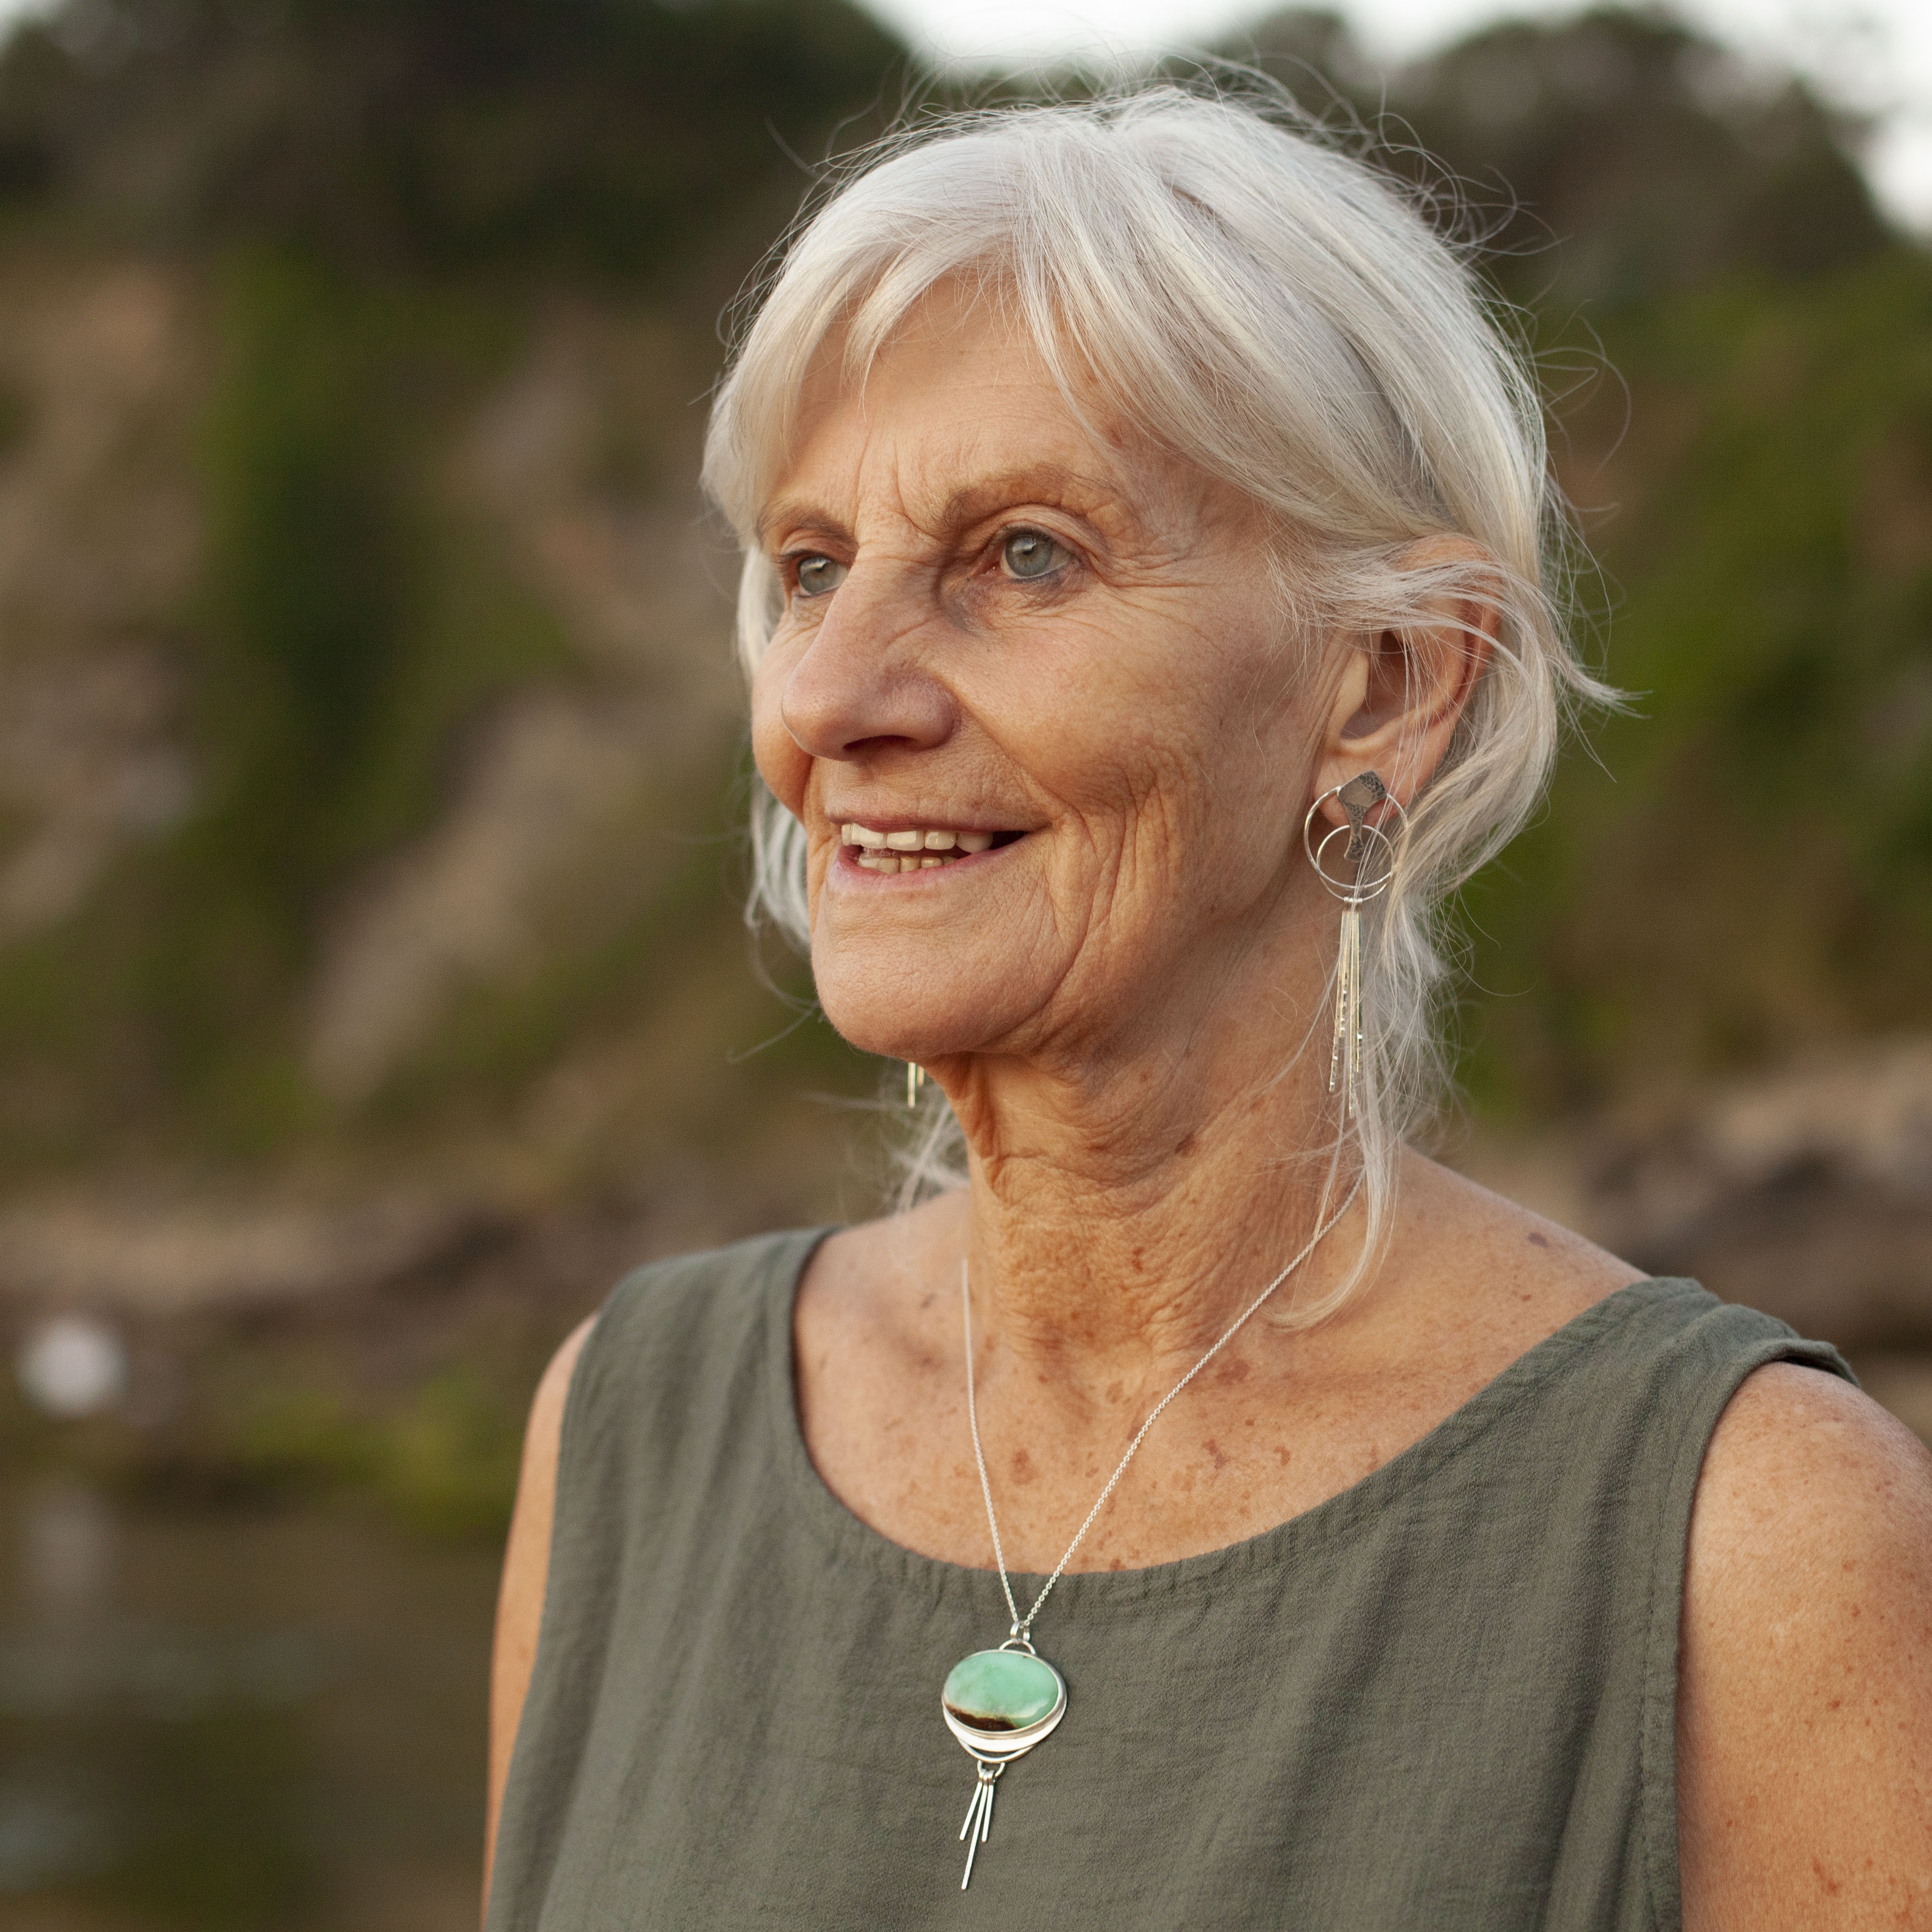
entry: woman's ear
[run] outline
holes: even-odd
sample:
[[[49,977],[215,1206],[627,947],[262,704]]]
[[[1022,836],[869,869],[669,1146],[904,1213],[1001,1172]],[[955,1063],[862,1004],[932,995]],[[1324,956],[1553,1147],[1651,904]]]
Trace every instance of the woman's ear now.
[[[1481,592],[1488,554],[1469,538],[1443,536],[1417,544],[1402,558],[1402,567],[1416,574],[1437,573],[1462,579],[1462,594],[1444,590],[1428,620],[1410,628],[1385,630],[1352,640],[1329,709],[1314,782],[1317,797],[1366,770],[1375,771],[1396,801],[1406,808],[1437,770],[1497,638],[1500,621],[1497,598]],[[1332,799],[1322,810],[1337,825],[1344,815]]]

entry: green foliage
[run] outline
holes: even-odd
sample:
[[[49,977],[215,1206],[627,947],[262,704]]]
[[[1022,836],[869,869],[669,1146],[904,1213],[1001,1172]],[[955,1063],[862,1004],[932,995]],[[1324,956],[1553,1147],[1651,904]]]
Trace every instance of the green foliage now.
[[[1395,104],[1419,142],[1468,182],[1490,251],[1512,291],[1558,314],[1581,299],[1619,308],[1748,272],[1788,281],[1809,278],[1882,250],[1890,238],[1846,147],[1847,133],[1805,88],[1784,76],[1754,74],[1687,26],[1663,14],[1602,8],[1561,24],[1506,23],[1474,34],[1415,74]]]
[[[276,237],[326,250],[332,259],[392,269],[511,262],[648,281],[677,278],[736,212],[796,173],[786,152],[817,157],[849,117],[870,111],[902,52],[884,30],[843,0],[704,0],[672,7],[640,0],[86,0],[19,34],[0,64],[0,184],[26,199],[65,197],[118,232],[164,240]]]
[[[1788,76],[1756,70],[1663,13],[1604,8],[1561,23],[1504,22],[1384,81],[1334,14],[1291,10],[1255,29],[1251,48],[1312,106],[1352,113],[1381,140],[1385,164],[1424,182],[1466,235],[1483,238],[1487,271],[1532,331],[1558,402],[1559,466],[1604,572],[1582,584],[1612,681],[1636,696],[1634,714],[1604,722],[1565,763],[1544,817],[1465,896],[1462,924],[1480,994],[1469,1004],[1464,1083],[1479,1110],[1536,1118],[1850,1030],[1932,1024],[1932,992],[1913,962],[1932,926],[1932,881],[1923,857],[1932,820],[1932,409],[1931,262],[1888,231],[1850,156],[1851,128]]]
[[[278,254],[246,257],[230,275],[225,370],[208,436],[211,586],[222,652],[213,690],[226,764],[203,835],[218,848],[212,861],[248,896],[269,904],[293,931],[341,862],[344,800],[364,769],[377,723],[400,669],[414,560],[395,479],[397,464],[368,305],[336,272],[302,258]]]
[[[1609,620],[1610,673],[1637,706],[1593,735],[1600,766],[1572,758],[1546,818],[1471,895],[1480,979],[1510,997],[1485,1024],[1482,1088],[1538,1109],[1850,1030],[1932,1024],[1932,988],[1920,968],[1932,921],[1932,260],[1906,248],[1793,290],[1742,284],[1666,299],[1622,317],[1605,346],[1630,387],[1630,435],[1598,473],[1574,479],[1580,496],[1615,503],[1596,536],[1617,599]],[[1615,442],[1625,399],[1606,392],[1580,440],[1600,450]]]
[[[428,1382],[384,1430],[378,1467],[379,1492],[415,1528],[442,1535],[500,1538],[507,1530],[520,1460],[523,1418],[514,1404],[460,1369],[446,1372]]]
[[[0,1168],[15,1173],[118,1150],[260,1156],[329,1136],[335,1118],[303,1071],[303,1026],[323,922],[350,881],[436,819],[465,734],[494,702],[537,677],[584,678],[572,619],[532,586],[491,518],[451,484],[452,439],[527,344],[532,314],[570,278],[687,287],[704,277],[702,349],[678,340],[644,386],[676,387],[674,420],[604,409],[590,455],[595,488],[634,498],[688,482],[687,398],[707,379],[712,316],[796,196],[796,153],[817,154],[874,99],[898,52],[884,32],[840,0],[734,0],[669,8],[647,0],[308,0],[256,7],[226,0],[77,0],[16,31],[0,56],[0,203],[80,236],[184,253],[208,274],[215,351],[198,452],[208,551],[196,603],[176,614],[202,779],[197,812],[178,836],[125,854],[77,916],[0,950]],[[424,1063],[473,1092],[478,1070],[500,1097],[570,1032],[574,996],[604,1012],[620,966],[658,956],[663,919],[632,896],[529,984],[469,1002]],[[0,397],[0,448],[18,425]],[[668,914],[689,910],[689,893],[672,883]]]
[[[562,616],[520,580],[496,532],[451,496],[436,467],[450,431],[524,342],[522,304],[467,285],[371,284],[307,254],[275,248],[243,252],[227,264],[217,287],[219,352],[197,452],[210,533],[198,608],[183,615],[204,782],[200,807],[177,836],[128,853],[76,918],[0,950],[0,1060],[14,1077],[0,1091],[0,1163],[48,1165],[114,1143],[255,1156],[326,1128],[328,1117],[299,1066],[298,1010],[324,909],[354,869],[430,824],[442,807],[450,745],[490,704],[536,676],[576,676],[580,659]]]
[[[358,1138],[403,1149],[466,1122],[512,1122],[560,1063],[631,1051],[672,1006],[712,1068],[768,1030],[722,991],[739,944],[715,847],[664,861],[652,839],[710,836],[728,816],[724,774],[704,796],[639,796],[610,836],[634,842],[628,860],[596,852],[533,914],[547,942],[520,966],[459,986],[428,1038],[360,1111],[324,1103],[303,1070],[304,1018],[328,915],[372,866],[437,822],[464,744],[490,706],[540,679],[594,684],[577,612],[509,551],[501,524],[450,483],[454,449],[560,300],[603,315],[647,300],[659,333],[634,354],[646,407],[599,406],[574,487],[661,508],[682,502],[718,309],[794,206],[808,160],[872,128],[904,64],[884,32],[838,0],[73,0],[0,52],[0,201],[80,247],[138,244],[194,265],[214,338],[196,465],[208,545],[195,601],[166,617],[185,665],[203,786],[196,815],[172,841],[127,851],[76,916],[0,950],[0,1168],[10,1174],[116,1152],[285,1156]],[[1607,569],[1609,670],[1641,704],[1566,766],[1547,817],[1468,896],[1473,960],[1496,1000],[1477,1026],[1468,1079],[1485,1106],[1542,1108],[1593,1100],[1654,1070],[1740,1060],[1811,1031],[1932,1022],[1909,951],[1932,918],[1932,406],[1927,262],[1884,231],[1835,121],[1803,88],[1749,73],[1661,15],[1601,9],[1563,24],[1492,28],[1383,85],[1334,16],[1295,12],[1258,27],[1250,46],[1318,105],[1331,94],[1387,135],[1390,166],[1411,133],[1460,178],[1504,293],[1536,306],[1555,382],[1593,330],[1632,392],[1607,380],[1565,416],[1565,482],[1586,506]],[[745,1081],[850,1082],[850,1060],[814,1021],[751,1062]]]
[[[1273,16],[1228,45],[1288,84],[1312,112],[1354,119],[1377,140],[1382,164],[1425,184],[1467,238],[1481,240],[1490,270],[1510,296],[1561,320],[1586,302],[1601,313],[1748,273],[1768,280],[1800,281],[1886,250],[1892,240],[1847,149],[1853,129],[1788,76],[1754,70],[1666,12],[1600,7],[1561,22],[1508,22],[1480,30],[1431,59],[1388,76],[1372,64],[1335,14],[1296,8]]]
[[[364,285],[316,258],[278,250],[246,254],[230,270],[224,329],[226,364],[212,405],[205,457],[212,531],[207,592],[219,652],[207,686],[215,801],[199,828],[210,868],[278,916],[282,935],[298,946],[316,902],[351,863],[390,845],[434,815],[440,755],[450,726],[501,688],[573,661],[562,621],[492,562],[482,533],[434,518],[414,467],[442,424],[439,400],[471,390],[463,364],[500,359],[466,337],[464,292]]]
[[[507,1530],[520,1456],[523,1418],[520,1399],[460,1366],[436,1374],[405,1394],[380,1404],[354,1399],[331,1384],[294,1382],[259,1394],[237,1420],[232,1435],[203,1447],[203,1454],[247,1484],[275,1492],[370,1496],[412,1528],[444,1538],[495,1539]]]

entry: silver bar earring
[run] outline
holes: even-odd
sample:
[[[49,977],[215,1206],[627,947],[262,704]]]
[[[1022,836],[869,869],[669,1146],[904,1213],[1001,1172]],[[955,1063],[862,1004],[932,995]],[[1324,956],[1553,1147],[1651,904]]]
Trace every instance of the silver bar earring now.
[[[1340,1095],[1340,1124],[1360,1112],[1359,1084],[1366,1042],[1362,1007],[1361,969],[1361,908],[1388,890],[1395,875],[1398,839],[1406,830],[1407,814],[1372,770],[1324,793],[1313,802],[1304,820],[1304,844],[1309,861],[1324,886],[1342,905],[1335,984],[1334,1012],[1328,1091]],[[1331,797],[1340,806],[1346,823],[1330,827],[1318,842],[1313,835],[1321,806]],[[1367,821],[1369,813],[1386,804],[1398,822],[1395,833]],[[1330,848],[1337,838],[1347,841],[1339,855],[1330,856]]]

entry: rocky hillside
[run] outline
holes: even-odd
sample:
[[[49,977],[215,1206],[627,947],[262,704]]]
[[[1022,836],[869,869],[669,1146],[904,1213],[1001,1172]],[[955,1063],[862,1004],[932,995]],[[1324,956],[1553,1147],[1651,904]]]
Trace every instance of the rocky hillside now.
[[[840,1],[69,0],[0,56],[0,1306],[262,1307],[458,1280],[479,1262],[578,1306],[629,1255],[866,1204],[869,1124],[849,1105],[874,1074],[754,973],[734,910],[744,760],[724,618],[731,562],[692,484],[721,314],[827,153],[864,137],[919,80],[880,29]],[[1431,184],[1448,221],[1479,236],[1546,368],[1564,478],[1602,564],[1581,586],[1609,671],[1637,700],[1566,769],[1549,816],[1468,898],[1471,958],[1490,1000],[1470,1015],[1466,1081],[1489,1146],[1531,1131],[1579,1149],[1569,1186],[1597,1189],[1610,1126],[1664,1097],[1690,1119],[1718,1083],[1842,1063],[1932,1028],[1932,263],[1882,224],[1850,158],[1856,136],[1785,79],[1750,73],[1658,16],[1615,12],[1490,32],[1411,72],[1378,76],[1329,16],[1264,21],[1240,46]],[[1689,1225],[1635,1210],[1619,1239],[1667,1262]]]

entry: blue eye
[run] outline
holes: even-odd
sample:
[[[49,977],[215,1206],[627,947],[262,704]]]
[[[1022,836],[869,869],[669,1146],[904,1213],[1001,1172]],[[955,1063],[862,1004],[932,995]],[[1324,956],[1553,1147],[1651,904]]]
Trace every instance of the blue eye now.
[[[798,594],[807,597],[823,596],[836,590],[848,573],[848,567],[823,554],[811,554],[798,559],[795,566],[795,580]]]
[[[1049,536],[1038,530],[1022,530],[1014,532],[1006,538],[1002,548],[1003,561],[1010,574],[1022,580],[1038,580],[1050,574],[1067,559],[1064,548]]]

